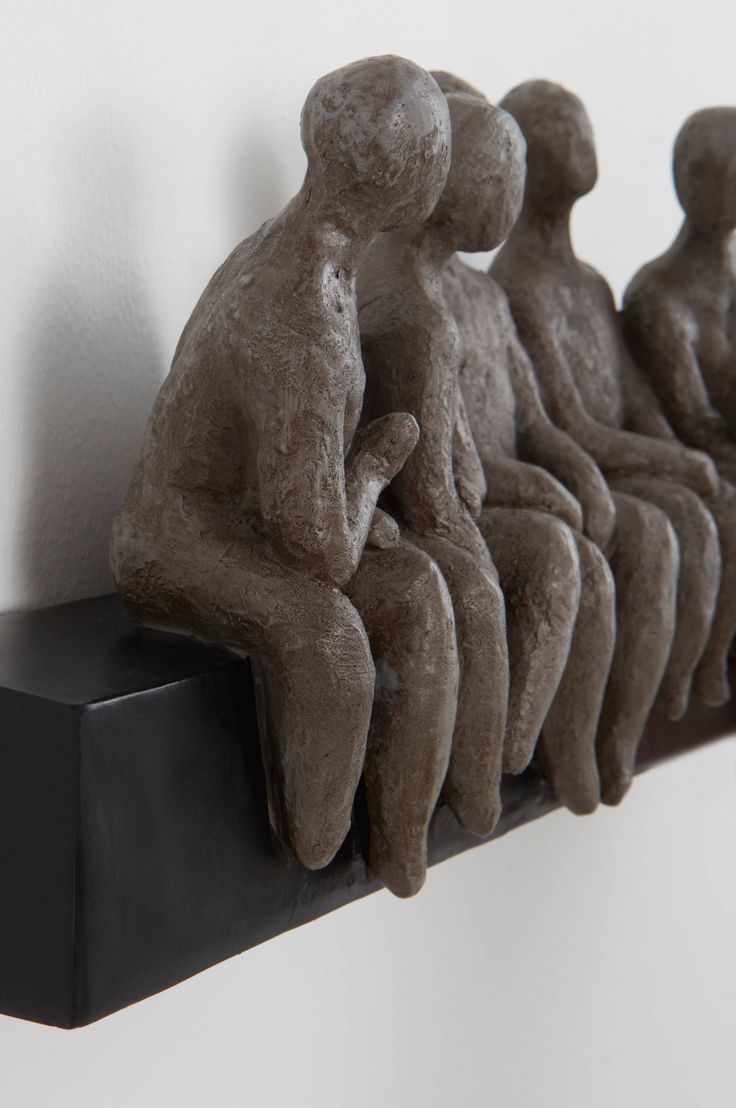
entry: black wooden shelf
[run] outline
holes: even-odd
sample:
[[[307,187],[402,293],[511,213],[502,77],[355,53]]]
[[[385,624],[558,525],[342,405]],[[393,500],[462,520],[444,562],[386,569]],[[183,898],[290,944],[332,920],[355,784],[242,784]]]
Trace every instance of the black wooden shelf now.
[[[0,616],[0,1012],[61,1027],[79,1027],[174,984],[214,964],[378,889],[363,861],[364,819],[359,798],[353,832],[330,867],[312,874],[288,858],[269,828],[249,663],[223,650],[136,627],[113,594],[43,610]],[[736,730],[736,706],[715,710],[694,708],[675,726],[653,715],[640,750],[640,769]],[[544,781],[530,772],[504,781],[504,814],[492,838],[553,810],[557,803]],[[484,842],[463,832],[447,807],[439,806],[431,830],[430,853],[433,864]]]

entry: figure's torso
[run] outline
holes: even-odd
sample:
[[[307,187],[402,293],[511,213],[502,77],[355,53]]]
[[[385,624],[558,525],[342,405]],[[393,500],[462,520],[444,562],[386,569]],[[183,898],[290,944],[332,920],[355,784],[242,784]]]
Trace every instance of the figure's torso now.
[[[649,297],[660,301],[669,316],[681,322],[692,344],[697,363],[712,404],[726,419],[736,433],[736,237],[730,255],[720,267],[697,264],[675,245],[663,256],[647,266],[638,274],[627,292],[627,301]]]
[[[472,269],[455,256],[445,271],[445,294],[459,331],[460,351],[459,381],[473,435],[481,458],[491,455],[516,457],[516,405],[509,363],[509,344],[516,340],[514,325],[505,293],[490,276]]]
[[[455,496],[452,462],[452,445],[457,405],[460,339],[457,327],[443,296],[440,280],[426,280],[405,264],[402,245],[388,235],[379,237],[369,251],[359,281],[359,321],[366,376],[366,403],[363,417],[366,421],[396,410],[409,412],[417,419],[420,429],[419,441],[397,481],[397,487],[404,485],[413,472],[423,472],[429,484],[425,490],[417,486],[407,495],[413,497]]]
[[[560,358],[569,373],[584,407],[593,419],[607,426],[621,428],[626,422],[625,377],[630,363],[611,291],[603,278],[591,267],[581,262],[569,252],[555,253],[547,249],[543,239],[517,226],[492,263],[491,272],[507,293],[522,341],[528,344],[536,363],[535,351],[541,359],[535,367],[544,396],[549,399],[557,389],[553,374],[560,371],[555,362]],[[541,351],[554,349],[556,354],[542,357]]]
[[[612,427],[623,427],[625,416],[621,361],[624,353],[617,315],[610,291],[604,280],[591,268],[575,260],[567,265],[555,267],[547,276],[545,287],[549,305],[548,326],[556,328],[557,337],[585,408],[594,420]]]

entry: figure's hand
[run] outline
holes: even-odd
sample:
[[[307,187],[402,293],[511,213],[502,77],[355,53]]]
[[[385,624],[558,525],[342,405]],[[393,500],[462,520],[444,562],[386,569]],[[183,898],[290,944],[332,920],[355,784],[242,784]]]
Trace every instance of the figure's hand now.
[[[685,456],[683,479],[693,490],[701,495],[707,496],[717,491],[719,483],[718,472],[712,460],[704,452],[688,449],[682,452]]]
[[[457,474],[455,482],[458,494],[461,500],[467,508],[472,518],[477,520],[480,516],[486,491],[485,480],[481,488],[464,474]]]
[[[709,452],[718,469],[726,471],[730,473],[736,472],[736,442],[729,439],[724,439],[715,443],[709,448]]]
[[[373,421],[357,433],[354,454],[354,464],[360,467],[362,473],[366,479],[376,481],[383,487],[389,483],[401,469],[419,439],[419,426],[413,416],[408,413],[397,412],[388,414]]]
[[[582,529],[589,539],[603,548],[609,543],[615,524],[616,514],[615,504],[603,475],[591,456],[568,434],[550,423],[548,419],[538,417],[519,438],[519,444],[525,458],[540,466],[557,479],[574,497],[582,510]]]
[[[680,443],[662,439],[648,438],[622,431],[624,439],[618,444],[610,452],[606,473],[613,478],[633,476],[640,474],[680,483],[702,496],[708,496],[717,491],[719,484],[718,472],[712,460],[703,452],[685,447]]]
[[[583,511],[579,502],[570,492],[555,481],[553,486],[551,479],[548,487],[540,490],[540,501],[539,508],[560,519],[575,531],[583,531]]]
[[[607,487],[603,495],[596,489],[591,490],[591,495],[584,497],[580,491],[576,489],[583,511],[583,530],[585,535],[602,549],[606,549],[613,533],[616,521],[616,510],[615,503]]]
[[[380,508],[376,507],[367,539],[367,545],[381,549],[388,549],[397,545],[400,539],[400,533],[398,525],[395,520]]]

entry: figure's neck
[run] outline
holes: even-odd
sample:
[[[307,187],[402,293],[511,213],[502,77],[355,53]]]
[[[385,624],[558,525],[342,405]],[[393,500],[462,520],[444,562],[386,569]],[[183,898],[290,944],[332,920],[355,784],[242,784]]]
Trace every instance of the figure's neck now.
[[[439,228],[411,227],[396,232],[396,239],[401,243],[404,263],[417,282],[430,291],[440,290],[443,270],[455,252],[455,246]]]
[[[356,275],[359,264],[372,238],[372,233],[361,234],[340,228],[329,216],[315,205],[310,205],[310,191],[307,181],[304,186],[283,210],[278,218],[278,227],[281,249],[289,255],[292,265],[320,272],[326,263],[333,265],[348,280]]]
[[[534,245],[548,256],[561,261],[575,261],[570,232],[570,223],[572,204],[566,205],[557,209],[541,209],[528,201],[524,205],[522,213],[512,232],[513,237]]]
[[[736,236],[733,231],[705,231],[695,226],[686,218],[672,248],[692,262],[696,261],[715,269],[725,269],[733,267],[736,247]]]

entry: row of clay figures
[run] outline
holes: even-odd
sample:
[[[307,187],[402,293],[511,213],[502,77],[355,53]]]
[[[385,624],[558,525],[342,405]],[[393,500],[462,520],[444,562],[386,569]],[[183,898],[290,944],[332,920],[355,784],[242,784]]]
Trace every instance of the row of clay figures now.
[[[675,145],[675,182],[686,220],[672,248],[631,282],[621,318],[603,277],[575,258],[568,233],[571,208],[596,182],[592,129],[580,100],[558,85],[536,80],[517,87],[497,107],[457,78],[389,56],[357,61],[318,80],[305,102],[300,129],[308,163],[303,187],[283,211],[235,248],[210,281],[185,328],[151,415],[143,451],[113,534],[112,565],[128,611],[145,624],[217,642],[253,659],[272,826],[306,867],[325,867],[348,833],[356,789],[363,774],[370,830],[368,866],[398,896],[415,894],[426,874],[428,824],[441,792],[465,829],[486,836],[500,817],[500,773],[521,773],[533,758],[566,807],[579,814],[620,801],[630,784],[638,741],[656,698],[673,721],[685,712],[691,691],[710,706],[728,698],[727,655],[736,624],[736,266],[731,232],[736,225],[736,108],[706,109],[687,120]],[[488,274],[468,267],[455,253],[487,251],[504,243]]]

